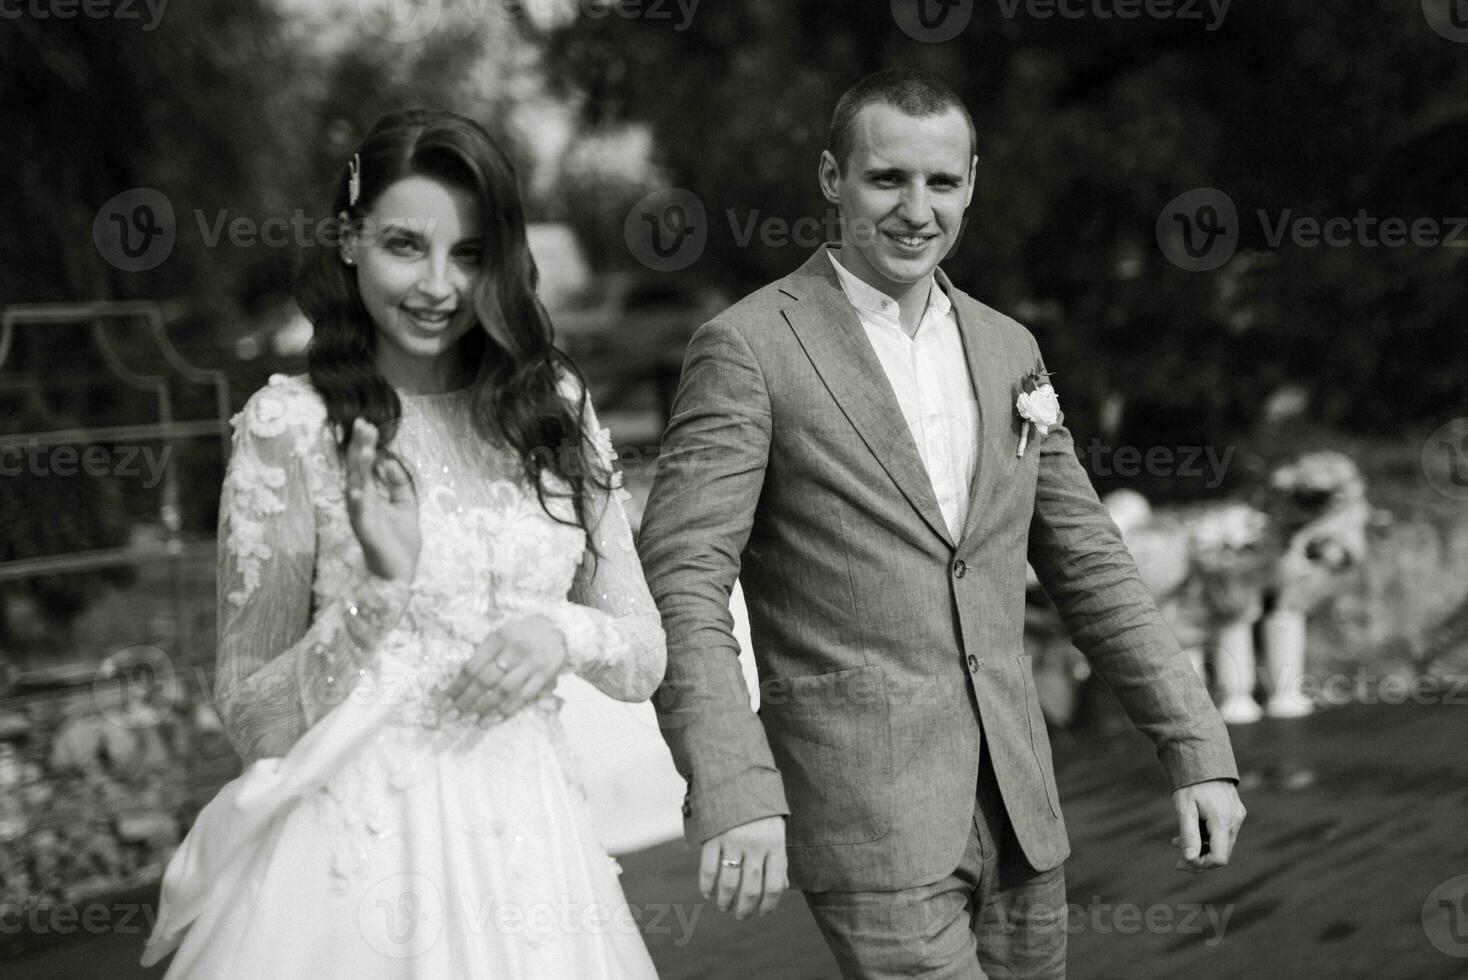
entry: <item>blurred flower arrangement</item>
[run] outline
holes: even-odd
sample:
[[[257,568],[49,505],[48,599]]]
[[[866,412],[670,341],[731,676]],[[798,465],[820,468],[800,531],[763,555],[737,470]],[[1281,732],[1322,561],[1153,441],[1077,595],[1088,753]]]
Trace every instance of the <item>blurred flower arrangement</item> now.
[[[1272,522],[1281,553],[1274,582],[1278,605],[1303,611],[1315,609],[1339,587],[1338,575],[1366,558],[1366,529],[1370,518],[1363,477],[1355,462],[1343,453],[1328,450],[1308,453],[1274,471],[1270,478]]]
[[[1279,532],[1288,537],[1327,511],[1344,507],[1365,499],[1365,481],[1357,465],[1350,457],[1332,449],[1305,454],[1273,471],[1269,481],[1272,494],[1271,516]]]
[[[1202,598],[1215,625],[1258,618],[1262,608],[1262,593],[1269,583],[1276,550],[1269,532],[1270,522],[1267,514],[1247,504],[1234,502],[1202,511],[1189,524],[1191,560],[1193,571],[1201,587]]]
[[[199,711],[174,710],[161,715],[154,724],[135,728],[119,723],[88,696],[35,700],[23,706],[0,710],[0,908],[22,909],[83,901],[155,882],[202,798],[237,771],[238,763],[222,735],[212,739],[209,725],[200,725]]]

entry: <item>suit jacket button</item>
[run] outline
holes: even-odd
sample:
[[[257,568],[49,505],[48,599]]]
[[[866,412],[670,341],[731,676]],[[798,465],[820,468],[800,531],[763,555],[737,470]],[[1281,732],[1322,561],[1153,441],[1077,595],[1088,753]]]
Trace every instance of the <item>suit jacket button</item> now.
[[[954,576],[957,578],[963,578],[966,573],[966,563],[961,558],[954,561],[952,568]]]
[[[970,671],[975,672],[977,671],[980,663],[977,657],[970,653],[967,657],[967,664]]]

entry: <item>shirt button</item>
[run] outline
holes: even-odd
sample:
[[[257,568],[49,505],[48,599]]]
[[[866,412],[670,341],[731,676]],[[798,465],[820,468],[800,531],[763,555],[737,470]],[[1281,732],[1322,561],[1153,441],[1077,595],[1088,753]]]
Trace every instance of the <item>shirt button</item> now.
[[[971,672],[977,672],[980,663],[977,657],[970,653],[967,657],[967,663],[968,667]]]
[[[961,558],[954,561],[952,568],[955,578],[963,578],[966,573],[966,564]]]

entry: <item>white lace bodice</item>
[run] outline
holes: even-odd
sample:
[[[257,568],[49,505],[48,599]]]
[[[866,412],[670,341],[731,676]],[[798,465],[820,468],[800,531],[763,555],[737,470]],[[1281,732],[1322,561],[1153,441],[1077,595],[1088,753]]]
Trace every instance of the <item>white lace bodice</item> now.
[[[368,675],[382,657],[393,657],[423,676],[405,718],[435,725],[434,687],[505,617],[540,613],[553,621],[567,639],[568,666],[615,699],[648,699],[664,675],[665,649],[659,615],[645,584],[622,503],[626,491],[600,492],[587,482],[594,504],[590,533],[602,558],[596,560],[587,546],[588,532],[548,517],[510,449],[489,444],[471,427],[471,389],[402,398],[403,416],[391,446],[409,465],[415,478],[423,545],[416,575],[407,587],[369,575],[347,516],[342,472],[323,402],[305,377],[273,376],[233,419],[234,442],[223,489],[219,528],[217,705],[227,733],[245,762],[285,754],[310,726]],[[599,463],[612,472],[612,446],[588,404],[586,424]],[[571,499],[546,494],[558,517],[573,517]],[[578,395],[570,378],[561,391],[574,402]]]

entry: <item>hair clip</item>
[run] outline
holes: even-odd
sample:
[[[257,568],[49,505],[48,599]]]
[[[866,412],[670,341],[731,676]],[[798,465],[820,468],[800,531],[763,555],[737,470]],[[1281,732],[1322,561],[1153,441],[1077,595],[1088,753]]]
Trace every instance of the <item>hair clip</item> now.
[[[355,207],[361,192],[361,170],[359,153],[354,153],[349,165],[349,206]]]

